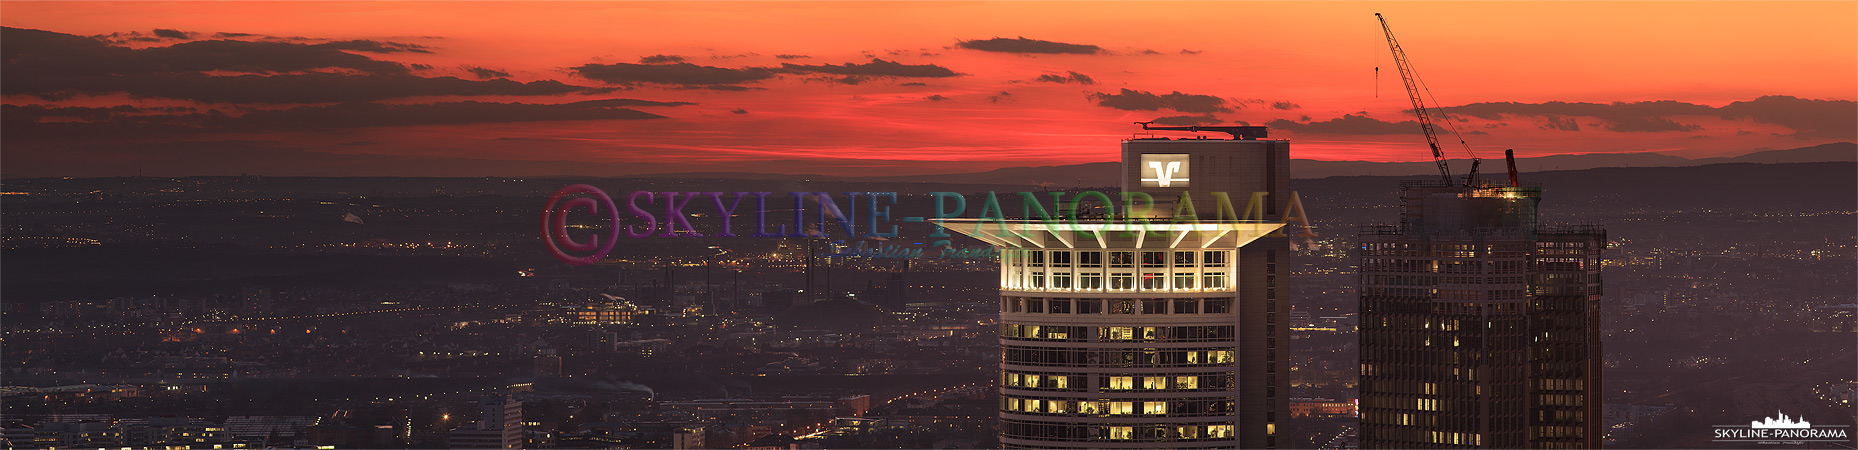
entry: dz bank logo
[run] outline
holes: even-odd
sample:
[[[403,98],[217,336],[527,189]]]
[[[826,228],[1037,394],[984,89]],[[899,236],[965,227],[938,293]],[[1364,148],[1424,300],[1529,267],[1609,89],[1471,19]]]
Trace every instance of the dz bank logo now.
[[[1141,160],[1145,176],[1140,179],[1142,187],[1188,187],[1188,154],[1143,154]]]

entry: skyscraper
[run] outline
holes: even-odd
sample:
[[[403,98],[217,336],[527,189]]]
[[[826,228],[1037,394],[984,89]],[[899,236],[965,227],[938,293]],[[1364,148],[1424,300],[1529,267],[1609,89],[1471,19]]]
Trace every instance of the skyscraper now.
[[[1403,182],[1400,224],[1363,227],[1360,237],[1361,440],[1363,448],[1597,448],[1600,443],[1601,352],[1599,318],[1601,250],[1607,245],[1604,230],[1594,227],[1547,227],[1537,224],[1538,186],[1467,186],[1437,181]]]
[[[1287,328],[1276,324],[1288,316],[1289,303],[1277,297],[1277,260],[1287,252],[1287,239],[1270,235],[1281,228],[1288,196],[1288,141],[1263,140],[1260,126],[1247,133],[1234,133],[1234,139],[1133,139],[1122,142],[1124,193],[1037,196],[1055,219],[944,221],[949,228],[998,246],[1001,256],[1001,443],[1008,448],[1264,448],[1276,446],[1277,422],[1288,418],[1287,402],[1277,383],[1288,378],[1280,345],[1287,344]],[[1114,206],[1111,214],[1091,214],[1089,208],[1060,206],[1075,203]]]

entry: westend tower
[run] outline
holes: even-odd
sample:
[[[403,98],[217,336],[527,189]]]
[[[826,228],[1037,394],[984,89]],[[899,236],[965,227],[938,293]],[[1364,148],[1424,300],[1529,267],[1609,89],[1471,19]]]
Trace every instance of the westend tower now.
[[[1365,226],[1360,235],[1360,315],[1362,443],[1363,448],[1598,448],[1601,435],[1601,359],[1599,315],[1601,250],[1607,245],[1604,230],[1594,227],[1542,227],[1536,221],[1540,187],[1473,186],[1427,181],[1403,183],[1400,225]]]
[[[1286,344],[1288,301],[1279,297],[1278,263],[1287,254],[1287,238],[1270,236],[1281,228],[1289,196],[1288,141],[1261,140],[1263,127],[1224,127],[1207,130],[1230,132],[1234,139],[1132,139],[1123,142],[1123,193],[1081,194],[1082,204],[1117,204],[1114,214],[1056,213],[1058,220],[942,221],[951,229],[990,243],[1001,250],[1001,443],[1008,448],[1266,448],[1276,446],[1277,422],[1289,418],[1284,394],[1277,384],[1289,380],[1281,346]]]

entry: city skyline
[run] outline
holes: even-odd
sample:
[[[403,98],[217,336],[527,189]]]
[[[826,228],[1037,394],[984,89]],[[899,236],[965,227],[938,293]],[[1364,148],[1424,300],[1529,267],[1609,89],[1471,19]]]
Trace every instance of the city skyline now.
[[[1114,160],[1076,155],[1104,140],[1130,137],[1128,121],[1262,125],[1299,142],[1300,159],[1421,162],[1425,157],[1373,12],[1385,13],[1436,96],[1483,158],[1512,147],[1523,158],[1556,154],[1654,152],[1701,158],[1853,140],[1858,52],[1848,3],[1262,3],[912,3],[125,3],[5,2],[8,52],[7,85],[8,176],[205,175],[267,174],[295,168],[316,175],[345,175],[371,163],[440,168],[420,175],[485,175],[505,161],[546,162],[525,175],[567,172],[574,162],[612,163],[602,174],[742,171],[799,174],[913,175]],[[1244,26],[1176,27],[1199,17],[1227,18]],[[161,57],[185,57],[187,65],[151,67],[136,62]]]
[[[1858,87],[1858,2],[426,2],[0,2],[0,448],[817,448],[1678,448],[1848,445],[1858,394]]]

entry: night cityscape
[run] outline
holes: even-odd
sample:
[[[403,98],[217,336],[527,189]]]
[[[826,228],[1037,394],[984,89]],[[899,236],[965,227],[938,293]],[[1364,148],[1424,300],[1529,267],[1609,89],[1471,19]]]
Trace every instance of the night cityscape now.
[[[1171,19],[1132,16],[1173,6],[1114,3],[528,3],[5,3],[0,19],[0,436],[7,448],[320,449],[429,448],[662,449],[1079,448],[1854,448],[1858,411],[1858,99],[1858,5],[1843,3],[1620,4],[1624,17],[1658,17],[1658,6],[1697,7],[1688,18],[1723,25],[1769,7],[1812,20],[1689,39],[1828,40],[1827,47],[1752,56],[1792,75],[1726,75],[1733,87],[1652,80],[1696,59],[1684,50],[1548,89],[1471,79],[1481,57],[1527,70],[1552,63],[1485,50],[1439,22],[1513,20],[1509,13],[1582,14],[1524,1],[1445,13],[1437,4],[1202,3],[1213,11],[1270,13],[1350,39],[1210,44],[1198,29],[1139,35],[1086,30],[1111,20],[1165,28]],[[1659,22],[1638,34],[1596,36],[1626,56],[1654,46],[1650,33],[1687,27]],[[1494,38],[1525,52],[1551,45],[1504,34]],[[1279,64],[1308,64],[1304,76],[1255,73]],[[613,17],[640,17],[637,30],[603,30]],[[845,32],[773,30],[858,22]],[[1351,67],[1346,82],[1317,75],[1326,67]]]

